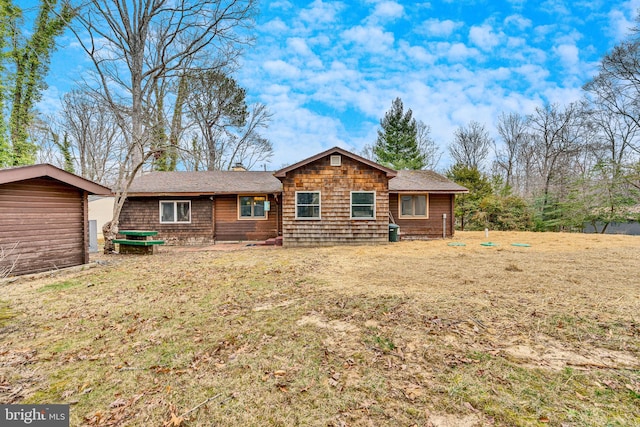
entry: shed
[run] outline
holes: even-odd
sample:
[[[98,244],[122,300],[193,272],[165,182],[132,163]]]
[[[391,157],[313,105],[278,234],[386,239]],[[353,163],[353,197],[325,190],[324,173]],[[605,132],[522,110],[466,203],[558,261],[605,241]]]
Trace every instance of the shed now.
[[[108,188],[48,164],[37,165],[0,169],[0,241],[0,250],[5,250],[4,260],[0,259],[0,271],[11,267],[11,275],[17,275],[38,272],[84,264],[89,261],[88,194],[110,195],[112,191]]]

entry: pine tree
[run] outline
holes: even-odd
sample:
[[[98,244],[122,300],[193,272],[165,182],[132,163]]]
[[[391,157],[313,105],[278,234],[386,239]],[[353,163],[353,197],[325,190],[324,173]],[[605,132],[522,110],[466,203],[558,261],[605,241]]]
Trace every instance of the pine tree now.
[[[417,139],[417,126],[416,121],[412,116],[412,112],[409,108],[405,113],[401,98],[396,98],[393,102],[391,108],[380,122],[377,141],[373,149],[376,161],[386,166],[396,169],[422,169],[425,165],[425,159],[418,146]]]

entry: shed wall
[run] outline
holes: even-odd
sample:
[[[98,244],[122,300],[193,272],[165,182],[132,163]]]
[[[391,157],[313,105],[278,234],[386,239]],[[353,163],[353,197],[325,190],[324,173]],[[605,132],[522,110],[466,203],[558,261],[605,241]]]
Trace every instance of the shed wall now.
[[[388,211],[388,180],[384,172],[354,160],[346,156],[341,156],[342,161],[341,166],[330,166],[330,156],[326,156],[289,172],[283,180],[283,206],[282,210],[283,224],[283,246],[314,246],[346,243],[351,244],[371,244],[388,242],[388,226],[389,222]],[[375,220],[350,219],[350,211],[351,191],[376,191],[376,207]],[[321,191],[321,216],[320,220],[296,219],[296,191]]]
[[[88,262],[88,233],[86,223],[87,200],[85,192],[75,187],[50,178],[42,177],[0,185],[0,245],[6,249],[17,242],[19,244],[9,257],[10,262],[18,258],[12,273],[13,275],[31,273],[78,265]]]

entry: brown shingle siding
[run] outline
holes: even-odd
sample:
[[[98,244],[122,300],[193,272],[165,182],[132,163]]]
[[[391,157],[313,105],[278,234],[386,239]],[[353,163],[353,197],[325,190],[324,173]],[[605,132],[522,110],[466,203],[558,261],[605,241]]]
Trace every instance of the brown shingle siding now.
[[[338,243],[367,244],[388,242],[388,203],[387,178],[385,172],[343,155],[342,166],[330,166],[330,159],[328,155],[287,172],[285,178],[281,178],[283,183],[283,243],[287,246],[329,245]],[[321,191],[321,220],[295,219],[295,191]],[[376,208],[375,219],[367,220],[351,219],[351,191],[376,191]]]

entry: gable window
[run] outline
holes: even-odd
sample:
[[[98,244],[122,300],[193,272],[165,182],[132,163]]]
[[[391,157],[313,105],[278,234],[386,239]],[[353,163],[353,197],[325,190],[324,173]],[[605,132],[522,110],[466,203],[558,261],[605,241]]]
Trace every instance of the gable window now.
[[[428,203],[427,194],[421,194],[407,195],[403,194],[399,195],[400,209],[400,218],[428,218],[427,201]]]
[[[240,219],[266,219],[265,203],[267,200],[266,196],[238,196],[238,210]]]
[[[191,201],[160,201],[160,223],[191,223]]]
[[[296,192],[296,219],[320,219],[320,192]]]
[[[371,191],[355,192],[351,192],[351,219],[373,219],[375,216],[375,192]]]

